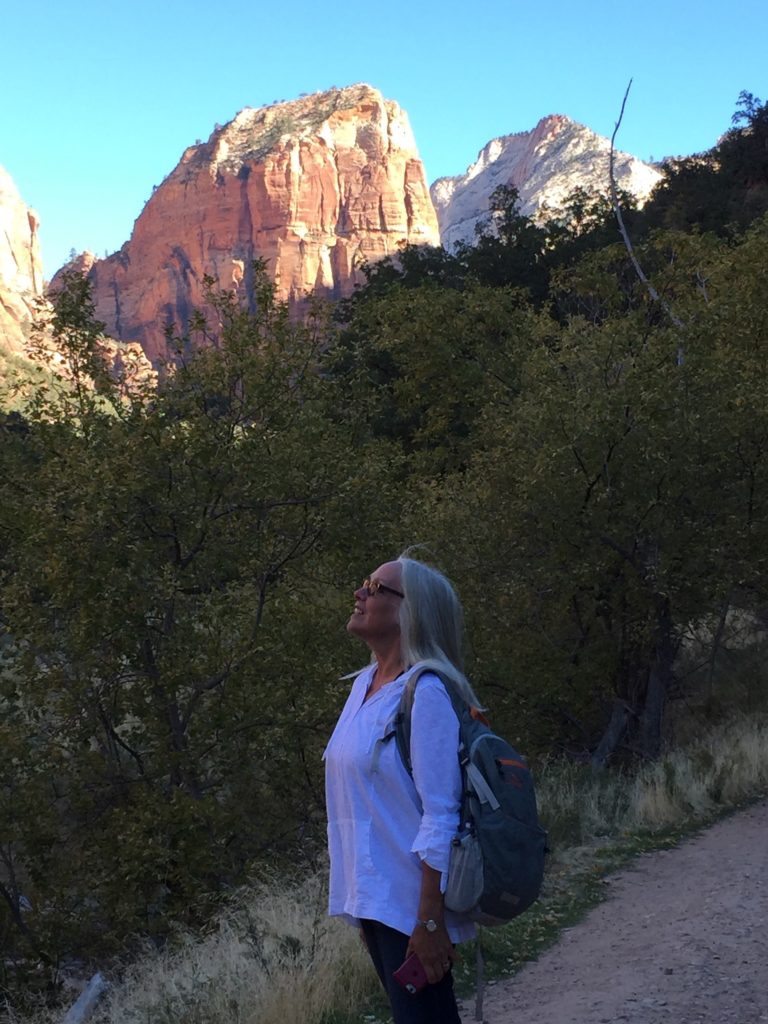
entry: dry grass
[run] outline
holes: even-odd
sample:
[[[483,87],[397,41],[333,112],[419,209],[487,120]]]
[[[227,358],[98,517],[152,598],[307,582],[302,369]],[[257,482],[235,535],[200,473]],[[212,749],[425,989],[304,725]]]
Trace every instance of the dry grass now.
[[[227,909],[206,936],[182,936],[171,951],[152,953],[130,966],[92,1020],[94,1024],[323,1024],[353,1019],[378,984],[354,930],[325,916],[326,872],[320,871],[292,887],[278,880],[253,887]],[[591,771],[561,764],[549,766],[540,774],[538,783],[543,819],[550,829],[556,858],[582,860],[595,845],[620,836],[704,822],[720,812],[768,789],[768,719],[739,717],[699,738],[685,749],[673,751],[633,776]],[[18,1024],[52,1024],[61,1020],[61,1014],[45,1013]]]
[[[674,751],[638,775],[632,782],[629,825],[633,828],[659,829],[683,822],[699,822],[768,789],[768,720],[739,718],[704,736],[686,750]]]
[[[285,1024],[295,1021],[317,1021],[335,1011],[351,1011],[364,1000],[373,983],[367,958],[353,929],[326,917],[325,873],[319,873],[290,888],[280,881],[258,885],[243,895],[244,903],[222,914],[215,929],[202,938],[188,936],[170,953],[150,955],[133,966],[94,1019],[94,1024]]]
[[[549,765],[539,776],[538,787],[543,817],[549,828],[554,847],[558,851],[633,832],[651,831],[703,822],[753,796],[768,790],[768,719],[762,714],[751,718],[740,716],[719,727],[708,730],[684,748],[671,751],[632,775],[609,772],[592,772],[589,768],[559,764]]]
[[[294,886],[278,879],[252,887],[221,914],[207,935],[181,935],[173,948],[161,953],[151,951],[130,965],[94,1014],[88,1024],[287,1024],[331,1021],[334,1015],[352,1013],[364,1003],[377,982],[355,930],[326,916],[326,872],[319,871]],[[10,1024],[60,1024],[64,1011],[44,1010],[32,1017],[9,1016]]]

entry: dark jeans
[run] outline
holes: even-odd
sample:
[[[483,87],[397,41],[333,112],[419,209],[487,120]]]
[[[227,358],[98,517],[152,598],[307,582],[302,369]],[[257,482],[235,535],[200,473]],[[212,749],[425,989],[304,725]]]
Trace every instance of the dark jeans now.
[[[461,1024],[453,990],[453,979],[450,971],[436,984],[427,986],[416,995],[410,995],[393,979],[392,974],[404,962],[409,937],[376,921],[362,920],[361,924],[369,953],[375,968],[389,999],[395,1024]]]

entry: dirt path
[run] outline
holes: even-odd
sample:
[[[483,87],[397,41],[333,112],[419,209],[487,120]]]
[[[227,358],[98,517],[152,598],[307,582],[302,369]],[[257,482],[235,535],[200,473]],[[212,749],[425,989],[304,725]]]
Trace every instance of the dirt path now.
[[[643,855],[633,867],[609,878],[610,896],[578,925],[566,931],[558,944],[510,980],[486,987],[484,1017],[487,1024],[696,1024],[750,1024],[768,1021],[768,800],[730,817],[677,848]],[[474,1021],[474,1002],[464,1005],[462,1021]]]

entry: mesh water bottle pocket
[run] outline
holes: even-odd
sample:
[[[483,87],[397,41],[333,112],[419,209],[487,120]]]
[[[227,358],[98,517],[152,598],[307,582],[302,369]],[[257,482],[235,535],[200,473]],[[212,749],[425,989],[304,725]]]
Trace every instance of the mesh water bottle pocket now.
[[[479,843],[475,835],[469,831],[456,836],[452,842],[447,884],[445,895],[445,906],[450,910],[461,913],[467,913],[475,908],[483,891],[483,858]]]

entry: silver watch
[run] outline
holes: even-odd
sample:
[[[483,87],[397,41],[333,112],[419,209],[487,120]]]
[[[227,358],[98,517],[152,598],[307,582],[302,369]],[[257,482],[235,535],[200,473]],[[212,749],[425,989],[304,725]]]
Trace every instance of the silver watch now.
[[[428,932],[433,933],[438,930],[439,925],[435,920],[430,918],[426,920],[417,919],[417,923],[424,926]]]

